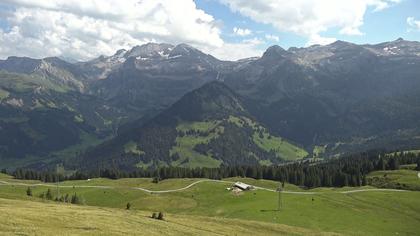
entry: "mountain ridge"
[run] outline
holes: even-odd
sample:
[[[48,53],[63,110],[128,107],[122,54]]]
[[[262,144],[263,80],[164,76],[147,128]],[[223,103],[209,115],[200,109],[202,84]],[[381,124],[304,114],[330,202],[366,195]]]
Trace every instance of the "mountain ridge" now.
[[[102,56],[87,62],[68,63],[58,58],[37,59],[14,57],[0,61],[0,120],[0,127],[11,127],[20,121],[18,131],[25,135],[7,134],[15,138],[17,143],[35,142],[35,137],[41,140],[55,132],[38,135],[42,129],[28,118],[41,111],[58,112],[63,120],[89,126],[89,135],[101,139],[111,137],[130,129],[139,127],[174,104],[186,94],[212,81],[220,81],[241,98],[241,104],[245,110],[275,136],[282,137],[304,147],[310,153],[320,146],[325,148],[324,157],[385,146],[392,148],[418,148],[416,137],[420,136],[419,124],[420,90],[420,42],[400,40],[381,43],[361,45],[340,41],[325,46],[315,45],[310,47],[284,49],[279,46],[271,46],[261,57],[230,61],[222,61],[188,45],[148,44],[127,50],[119,50],[111,56]],[[70,142],[62,146],[68,147],[85,143],[81,128]],[[0,159],[2,150],[9,150],[8,158],[18,158],[17,151],[8,144],[0,147]],[[49,156],[50,150],[45,149],[38,153]],[[52,122],[58,125],[63,121],[57,120]],[[24,163],[25,156],[18,156]],[[38,130],[36,135],[30,130]],[[130,50],[133,56],[128,57]]]

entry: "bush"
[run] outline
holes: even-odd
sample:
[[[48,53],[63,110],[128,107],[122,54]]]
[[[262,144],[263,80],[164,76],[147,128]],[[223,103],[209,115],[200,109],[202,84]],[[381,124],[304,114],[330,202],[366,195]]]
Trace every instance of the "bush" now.
[[[154,177],[152,181],[154,183],[159,183],[160,179],[160,177]]]
[[[156,219],[157,219],[157,213],[154,212],[154,214],[153,212],[151,218]]]
[[[157,219],[162,220],[164,220],[164,216],[162,212],[159,212]]]
[[[83,198],[79,196],[78,197],[76,193],[73,194],[75,195],[72,195],[70,202],[72,204],[81,204],[83,205],[85,203]]]
[[[131,206],[131,204],[129,203],[127,203],[126,208],[126,210],[130,210]]]

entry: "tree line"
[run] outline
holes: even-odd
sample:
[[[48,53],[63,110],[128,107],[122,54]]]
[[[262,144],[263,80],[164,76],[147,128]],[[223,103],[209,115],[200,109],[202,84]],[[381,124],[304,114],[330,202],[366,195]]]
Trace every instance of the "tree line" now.
[[[366,177],[368,173],[378,170],[398,170],[402,164],[417,164],[417,169],[420,169],[420,154],[397,152],[393,154],[388,154],[378,151],[370,151],[361,153],[349,155],[345,157],[327,160],[320,162],[303,161],[289,164],[268,166],[255,165],[249,166],[222,166],[218,168],[193,168],[167,167],[144,169],[140,169],[130,172],[122,171],[115,168],[90,171],[77,171],[70,175],[55,174],[53,171],[38,171],[26,169],[18,169],[11,174],[16,178],[21,179],[27,179],[40,180],[44,182],[52,182],[68,180],[80,180],[100,177],[113,179],[124,178],[153,178],[155,183],[162,179],[176,178],[200,178],[219,179],[231,177],[246,177],[258,179],[265,179],[286,182],[308,188],[325,187],[361,186],[367,184]]]

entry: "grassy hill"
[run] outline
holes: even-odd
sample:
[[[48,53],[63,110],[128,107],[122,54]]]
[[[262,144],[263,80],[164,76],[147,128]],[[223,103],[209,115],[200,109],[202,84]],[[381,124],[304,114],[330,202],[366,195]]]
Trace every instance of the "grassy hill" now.
[[[283,193],[282,198],[283,207],[280,212],[277,211],[278,193],[264,190],[258,190],[234,194],[226,189],[231,183],[209,182],[202,182],[182,191],[167,193],[148,193],[134,188],[139,187],[154,190],[163,190],[183,188],[195,182],[200,179],[173,179],[161,181],[157,184],[152,183],[151,179],[122,179],[116,180],[100,179],[69,181],[61,183],[60,193],[76,193],[84,198],[87,205],[107,208],[101,209],[119,217],[126,212],[123,210],[129,201],[134,211],[141,215],[147,215],[154,211],[162,211],[171,215],[182,215],[186,221],[190,219],[202,219],[199,217],[216,217],[211,219],[217,220],[222,218],[221,222],[232,222],[229,220],[248,220],[308,229],[305,233],[320,232],[333,232],[350,235],[414,235],[418,233],[418,226],[420,222],[420,192],[377,192],[371,191],[363,192],[343,193],[344,191],[369,189],[373,187],[355,188],[320,188],[307,191],[292,185],[286,184],[285,190],[304,194]],[[0,181],[13,182],[13,185],[0,185],[0,198],[9,199],[29,200],[39,204],[42,200],[36,196],[50,188],[55,195],[54,183],[50,187],[44,186],[32,186],[34,197],[26,197],[27,186],[19,185],[25,183],[37,184],[39,181],[23,181],[8,179],[3,176]],[[274,190],[279,184],[273,181],[236,178],[229,178],[224,181],[239,181]],[[86,209],[70,207],[69,209]]]
[[[368,175],[368,180],[370,183],[372,185],[383,188],[393,188],[404,189],[415,190],[420,191],[420,178],[418,175],[419,171],[408,169],[402,169],[398,170],[377,171],[373,172]]]
[[[150,218],[151,213],[147,212],[83,206],[74,206],[62,204],[32,202],[19,200],[9,200],[0,198],[0,210],[2,213],[0,216],[0,232],[7,234],[14,234],[25,235],[35,233],[39,235],[79,235],[83,234],[96,235],[136,235],[140,234],[145,235],[253,235],[257,234],[272,235],[330,235],[319,231],[278,224],[265,223],[261,222],[209,217],[202,217],[166,214],[164,222]]]

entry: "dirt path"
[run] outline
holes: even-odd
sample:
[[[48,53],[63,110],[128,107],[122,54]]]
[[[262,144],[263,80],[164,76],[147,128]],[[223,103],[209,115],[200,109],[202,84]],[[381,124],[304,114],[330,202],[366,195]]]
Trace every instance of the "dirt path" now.
[[[206,182],[210,182],[225,183],[233,184],[236,182],[230,181],[205,179],[203,180],[199,180],[188,185],[184,187],[176,189],[164,190],[151,190],[139,187],[131,187],[130,189],[143,191],[149,193],[166,193],[183,191],[188,189],[200,183]],[[357,190],[353,190],[337,192],[340,193],[345,194],[362,192],[379,191],[388,192],[386,191],[397,192],[405,192],[409,190],[391,189],[359,189]],[[27,184],[23,183],[2,181],[0,179],[0,185],[8,185],[31,186],[39,186],[52,187],[58,187],[54,184],[45,184],[41,183],[35,184]],[[81,188],[88,188],[111,189],[115,189],[119,187],[107,186],[83,185],[77,185],[73,187]],[[309,195],[324,194],[321,192],[310,192],[284,191],[281,193],[290,194]],[[277,192],[277,190],[256,186],[254,185],[255,189],[268,191],[273,192]],[[71,186],[67,186],[59,185],[60,188],[74,188]]]
[[[362,192],[379,191],[385,191],[386,193],[386,191],[390,192],[388,191],[395,192],[406,192],[409,190],[393,189],[362,189],[360,190],[352,190],[340,192],[341,193],[346,194],[351,193]]]

